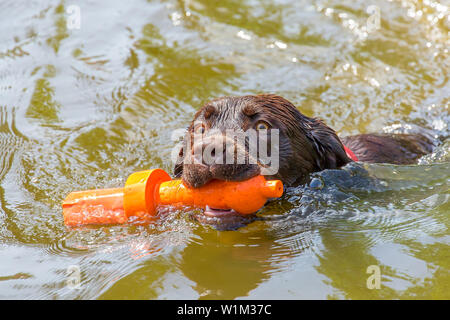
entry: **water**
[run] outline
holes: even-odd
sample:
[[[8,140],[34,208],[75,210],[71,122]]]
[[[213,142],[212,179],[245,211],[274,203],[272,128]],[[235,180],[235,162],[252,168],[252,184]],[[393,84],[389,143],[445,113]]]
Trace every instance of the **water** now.
[[[50,1],[2,1],[0,5],[0,262],[0,298],[65,299],[115,299],[302,298],[333,299],[450,298],[449,201],[450,155],[449,128],[449,1],[375,1],[363,1],[249,1],[107,1],[109,3]],[[218,96],[263,93],[277,93],[292,101],[305,115],[321,117],[342,136],[355,133],[414,130],[415,126],[423,127],[440,142],[435,152],[411,166],[352,164],[341,170],[330,170],[314,174],[312,185],[288,189],[282,200],[270,203],[259,213],[260,219],[236,231],[219,231],[193,220],[191,211],[168,211],[158,223],[149,226],[131,225],[66,229],[61,214],[61,201],[72,190],[122,186],[130,172],[157,167],[171,172],[172,131],[186,127],[196,110],[206,101]],[[377,265],[381,274],[381,289],[369,289],[367,267]],[[74,12],[73,3],[80,9],[79,30]]]

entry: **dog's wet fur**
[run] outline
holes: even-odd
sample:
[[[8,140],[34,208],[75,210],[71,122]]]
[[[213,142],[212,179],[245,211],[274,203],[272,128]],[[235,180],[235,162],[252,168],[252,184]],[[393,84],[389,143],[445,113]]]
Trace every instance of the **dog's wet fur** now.
[[[210,135],[224,134],[226,130],[240,130],[245,131],[261,127],[279,130],[279,169],[277,173],[265,178],[282,180],[285,186],[293,186],[308,182],[311,173],[328,169],[335,169],[343,166],[352,161],[346,154],[343,143],[355,154],[359,161],[374,163],[412,164],[423,155],[433,152],[433,142],[423,135],[417,134],[364,134],[339,138],[335,131],[318,119],[305,116],[289,101],[277,95],[265,94],[234,97],[222,97],[206,103],[195,115],[187,131],[191,139],[184,138],[185,142],[179,153],[180,157],[174,168],[174,175],[183,179],[184,183],[194,188],[200,187],[213,179],[232,181],[243,181],[261,173],[261,165],[252,163],[246,159],[245,163],[237,164],[210,164],[193,161],[194,149],[215,148],[208,143],[216,143]],[[204,139],[192,139],[195,132],[200,132]],[[248,150],[248,145],[243,145],[243,149]],[[215,215],[209,212],[210,219]],[[187,147],[187,141],[192,144]],[[218,223],[222,218],[216,218]]]

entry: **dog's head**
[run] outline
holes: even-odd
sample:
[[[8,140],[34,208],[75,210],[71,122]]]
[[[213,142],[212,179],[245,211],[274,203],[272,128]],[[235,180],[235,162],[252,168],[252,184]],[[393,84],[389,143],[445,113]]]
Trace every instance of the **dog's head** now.
[[[242,181],[260,174],[269,179],[281,179],[286,186],[307,182],[310,172],[342,166],[351,160],[347,157],[342,144],[334,131],[318,120],[304,116],[287,100],[278,95],[265,95],[219,98],[205,104],[196,114],[186,133],[174,171],[175,176],[181,177],[186,184],[195,188],[200,187],[213,179],[232,181]],[[207,207],[202,214],[197,215],[197,219],[222,229],[234,229],[246,224],[254,219],[255,215],[245,216],[231,210],[223,210]]]
[[[264,95],[233,97],[222,97],[206,103],[195,115],[187,131],[174,171],[175,176],[180,177],[191,187],[199,187],[214,179],[233,181],[243,181],[261,173],[270,179],[281,179],[286,186],[307,181],[310,172],[339,167],[351,161],[347,156],[341,142],[334,131],[319,120],[307,117],[300,113],[293,104],[279,96],[266,94]]]

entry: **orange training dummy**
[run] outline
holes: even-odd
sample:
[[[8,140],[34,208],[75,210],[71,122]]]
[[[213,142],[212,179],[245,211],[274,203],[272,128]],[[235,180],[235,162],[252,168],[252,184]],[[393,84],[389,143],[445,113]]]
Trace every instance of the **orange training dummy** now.
[[[65,225],[71,226],[91,224],[117,224],[126,223],[129,217],[134,216],[146,220],[156,215],[156,209],[158,205],[173,205],[180,204],[203,208],[207,205],[216,209],[232,209],[241,214],[250,214],[259,210],[266,202],[270,198],[280,197],[283,192],[283,183],[278,180],[267,181],[263,176],[257,176],[245,181],[237,182],[214,180],[199,188],[190,188],[184,185],[180,179],[174,180],[162,169],[154,169],[134,173],[129,176],[124,188],[119,188],[79,191],[70,193],[62,204]]]

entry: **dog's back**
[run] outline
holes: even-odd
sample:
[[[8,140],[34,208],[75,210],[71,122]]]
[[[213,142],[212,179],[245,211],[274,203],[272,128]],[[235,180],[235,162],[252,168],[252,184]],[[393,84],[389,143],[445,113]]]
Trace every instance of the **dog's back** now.
[[[401,134],[382,133],[378,134],[363,134],[341,138],[341,141],[355,154],[359,161],[374,163],[411,164],[414,163],[422,156],[432,152],[434,145],[432,141],[423,135],[419,134]]]

